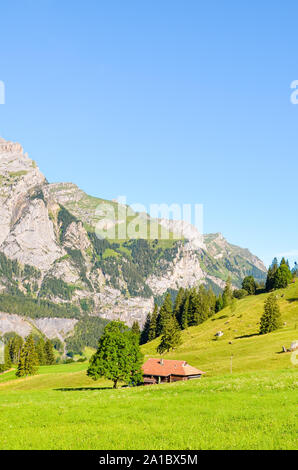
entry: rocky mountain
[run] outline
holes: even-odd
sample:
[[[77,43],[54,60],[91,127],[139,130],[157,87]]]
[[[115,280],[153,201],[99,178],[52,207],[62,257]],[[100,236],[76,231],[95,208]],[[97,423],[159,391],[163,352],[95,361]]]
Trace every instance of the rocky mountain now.
[[[252,274],[259,280],[264,280],[266,269],[262,262],[247,250],[229,244],[220,233],[202,236],[192,225],[183,222],[160,219],[152,219],[146,214],[137,213],[127,206],[112,201],[91,197],[72,183],[61,183],[49,184],[34,162],[28,156],[20,145],[0,139],[0,309],[0,335],[13,329],[13,324],[19,324],[20,332],[26,333],[28,324],[50,336],[54,334],[62,339],[69,335],[75,324],[88,316],[110,319],[119,318],[130,324],[136,319],[142,324],[147,314],[168,290],[175,291],[180,287],[189,287],[204,282],[219,291],[223,287],[229,274],[235,286],[239,287],[244,276]],[[149,223],[154,224],[158,234],[168,229],[169,239],[147,239]],[[139,227],[140,238],[130,238],[131,227]],[[99,238],[98,233],[109,233],[108,239]],[[15,314],[22,318],[16,320]]]

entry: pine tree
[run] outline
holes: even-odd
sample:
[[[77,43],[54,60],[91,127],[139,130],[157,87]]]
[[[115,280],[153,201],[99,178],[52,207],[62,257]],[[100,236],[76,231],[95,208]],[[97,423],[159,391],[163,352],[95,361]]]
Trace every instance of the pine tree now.
[[[38,369],[38,358],[33,339],[32,335],[29,335],[27,338],[25,343],[22,348],[16,374],[17,377],[19,377],[36,374]]]
[[[286,262],[284,258],[283,258],[279,267],[274,275],[273,286],[274,289],[286,288],[288,285],[292,280],[292,274],[287,262]]]
[[[52,342],[48,339],[47,340],[45,343],[44,349],[46,362],[46,365],[51,365],[55,364],[55,359],[54,350]]]
[[[148,341],[150,341],[154,340],[157,336],[157,324],[158,312],[158,308],[157,304],[155,304],[153,314],[152,312],[151,318],[148,335]]]
[[[201,300],[199,294],[195,288],[191,288],[189,292],[189,296],[188,317],[188,326],[195,326],[199,324],[200,320],[200,310],[201,306],[200,301]]]
[[[14,364],[18,364],[20,358],[20,354],[24,343],[23,338],[16,334],[14,334],[14,336],[9,340],[8,345],[9,353],[11,361]]]
[[[161,306],[157,320],[157,336],[160,336],[163,332],[164,326],[167,320],[172,316],[173,312],[172,301],[170,293],[167,293],[163,305]]]
[[[268,270],[266,284],[266,291],[269,292],[274,289],[274,281],[276,273],[278,269],[278,263],[277,258],[274,258],[274,259],[271,265]]]
[[[151,316],[150,312],[147,316],[143,329],[141,333],[140,342],[140,344],[145,344],[148,342],[149,336],[149,332],[151,321]]]
[[[295,260],[294,267],[292,270],[292,274],[294,281],[297,278],[298,274],[298,264]]]
[[[178,347],[182,343],[181,336],[181,331],[178,323],[175,316],[171,315],[165,322],[163,332],[160,343],[157,348],[157,352],[162,355],[162,354]]]
[[[256,293],[257,286],[255,280],[253,276],[246,276],[243,281],[242,284],[242,289],[246,290],[247,291],[249,295],[255,295]]]
[[[131,329],[134,334],[140,339],[140,336],[141,332],[140,327],[138,321],[134,321],[132,325],[132,328]]]
[[[260,323],[260,334],[265,334],[275,330],[281,327],[281,318],[280,309],[275,295],[271,294],[265,302],[264,308],[264,312],[261,318]]]
[[[40,338],[36,344],[36,350],[38,357],[39,365],[45,365],[47,364],[46,360],[45,347],[45,342],[43,338]]]
[[[215,309],[215,313],[217,313],[223,309],[224,308],[223,304],[223,300],[222,295],[218,295],[220,296],[216,299]]]
[[[198,324],[202,323],[210,317],[212,313],[210,301],[210,297],[208,293],[208,292],[203,284],[201,284],[199,288],[198,295]]]
[[[232,287],[231,278],[229,277],[226,283],[225,290],[224,288],[223,295],[223,308],[229,306],[233,297],[233,292]]]
[[[185,294],[185,290],[182,288],[181,287],[178,291],[175,301],[174,306],[173,312],[179,324],[181,324],[181,316],[183,303]]]
[[[181,329],[185,329],[188,328],[188,319],[190,314],[189,311],[189,294],[190,293],[186,292],[184,301],[182,305],[181,320],[181,324],[180,322]]]

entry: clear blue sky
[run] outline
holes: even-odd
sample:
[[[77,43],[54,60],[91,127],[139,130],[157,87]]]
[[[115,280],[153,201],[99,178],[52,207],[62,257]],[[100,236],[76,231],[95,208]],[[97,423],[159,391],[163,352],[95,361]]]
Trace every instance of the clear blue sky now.
[[[90,194],[109,199],[126,194],[129,203],[203,203],[205,207],[205,232],[221,232],[233,243],[249,248],[267,263],[277,254],[298,250],[297,237],[298,107],[290,103],[290,83],[298,77],[298,1],[275,1],[125,0],[62,0],[11,0],[1,4],[0,52],[0,79],[6,83],[6,104],[0,106],[0,136],[21,142],[31,157],[36,160],[49,181],[73,181]]]

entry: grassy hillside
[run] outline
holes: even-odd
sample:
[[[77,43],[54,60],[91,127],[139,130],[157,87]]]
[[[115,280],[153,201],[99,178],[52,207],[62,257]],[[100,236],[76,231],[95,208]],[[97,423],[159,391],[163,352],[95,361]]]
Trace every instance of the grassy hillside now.
[[[283,320],[286,324],[281,330],[262,336],[257,335],[259,320],[267,294],[238,301],[235,311],[225,310],[203,324],[183,332],[183,344],[176,352],[166,355],[170,358],[184,359],[206,371],[206,376],[199,380],[147,387],[111,389],[112,383],[102,380],[95,382],[86,376],[87,363],[77,363],[40,367],[39,375],[20,379],[15,379],[15,371],[0,375],[0,410],[1,416],[0,449],[292,449],[296,448],[297,416],[297,368],[290,362],[290,353],[280,354],[282,344],[287,346],[297,338],[298,308],[298,283],[278,293]],[[155,349],[157,341],[142,347],[147,356],[156,356]],[[225,335],[215,342],[214,335],[220,329]],[[230,357],[233,353],[233,374],[230,373]]]
[[[234,312],[228,307],[217,314],[199,326],[189,328],[182,333],[183,343],[181,347],[165,356],[167,358],[186,360],[192,365],[202,369],[209,375],[225,374],[230,372],[231,356],[233,354],[233,372],[243,372],[264,369],[292,368],[293,366],[290,360],[290,353],[281,354],[282,346],[290,347],[291,342],[298,339],[298,282],[283,290],[275,291],[279,298],[279,304],[281,309],[283,326],[279,331],[259,336],[259,321],[264,309],[264,302],[268,295],[250,296],[242,300],[237,301],[236,308]],[[143,351],[146,356],[158,357],[156,350],[159,341],[158,339],[143,346]],[[225,334],[217,340],[214,335],[217,331],[221,331]]]

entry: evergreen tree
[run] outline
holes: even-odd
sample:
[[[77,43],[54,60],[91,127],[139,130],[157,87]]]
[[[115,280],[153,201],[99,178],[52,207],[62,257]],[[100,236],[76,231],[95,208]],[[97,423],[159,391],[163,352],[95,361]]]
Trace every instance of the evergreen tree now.
[[[45,343],[44,350],[46,362],[46,365],[51,365],[55,364],[55,359],[54,350],[52,342],[51,342],[48,338]]]
[[[275,330],[281,327],[281,318],[280,309],[275,295],[271,294],[265,302],[264,308],[264,312],[261,318],[260,323],[260,334],[265,334]]]
[[[157,336],[157,324],[158,312],[158,308],[157,304],[155,304],[153,314],[152,312],[151,318],[148,335],[148,341],[150,341],[154,340]]]
[[[45,350],[45,342],[43,338],[41,338],[37,341],[36,346],[36,353],[37,351],[39,365],[45,365],[47,364]]]
[[[172,316],[173,312],[172,301],[170,293],[167,293],[163,305],[161,306],[157,320],[157,336],[159,336],[162,334],[164,326],[167,320]]]
[[[149,313],[146,318],[146,320],[143,329],[141,333],[140,342],[140,344],[145,344],[148,342],[149,336],[149,332],[151,321],[151,314]]]
[[[278,269],[278,263],[277,258],[274,258],[274,259],[271,265],[268,270],[266,284],[266,291],[269,292],[274,289],[274,283],[275,275]]]
[[[27,338],[23,346],[21,351],[16,374],[17,377],[32,375],[36,374],[38,369],[38,357],[34,343],[33,336],[30,334]]]
[[[246,276],[243,281],[242,284],[242,289],[246,290],[249,295],[255,295],[256,293],[257,286],[255,280],[253,276]]]
[[[199,324],[201,301],[198,291],[194,288],[193,288],[189,290],[189,294],[188,317],[188,326],[195,326]]]
[[[179,324],[181,323],[181,316],[183,303],[185,294],[185,290],[182,288],[181,287],[178,291],[175,301],[174,306],[173,312]]]
[[[224,288],[223,295],[223,308],[229,306],[233,297],[233,291],[232,287],[231,278],[229,277],[226,283],[225,290]]]
[[[216,300],[215,309],[215,313],[217,313],[223,309],[224,307],[222,294],[221,296],[220,294]]]
[[[122,381],[128,384],[137,384],[142,382],[142,370],[141,370],[143,358],[136,335],[122,322],[112,321],[105,328],[104,333],[100,339],[97,352],[92,357],[86,374],[94,380],[104,377],[109,380],[113,380],[114,388],[117,388],[118,381]]]
[[[181,310],[181,324],[180,322],[181,329],[185,329],[189,326],[188,323],[188,319],[190,315],[189,302],[190,300],[188,291],[187,293],[186,291],[185,296]]]
[[[171,315],[166,320],[164,326],[163,332],[160,343],[157,348],[157,352],[162,355],[162,354],[178,347],[182,343],[181,336],[181,332],[177,321],[175,316]]]
[[[295,260],[294,267],[292,270],[292,273],[293,279],[296,279],[298,275],[298,264]]]
[[[140,339],[140,336],[141,332],[140,327],[138,321],[134,321],[132,325],[132,328],[131,329],[134,334]]]
[[[16,334],[12,334],[14,335],[9,339],[8,343],[8,347],[11,363],[16,364],[18,364],[20,357],[20,355],[24,342],[23,338]]]
[[[286,288],[288,285],[292,280],[292,274],[290,269],[284,258],[283,259],[279,267],[277,270],[274,276],[273,285],[274,289]]]

